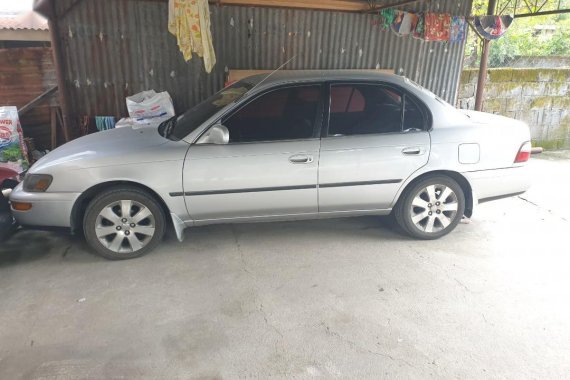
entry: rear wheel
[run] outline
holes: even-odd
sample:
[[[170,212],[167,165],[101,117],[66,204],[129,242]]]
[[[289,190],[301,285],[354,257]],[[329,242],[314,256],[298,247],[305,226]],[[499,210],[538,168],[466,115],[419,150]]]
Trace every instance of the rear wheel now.
[[[159,203],[145,192],[136,188],[127,187],[110,189],[93,199],[87,207],[84,220],[84,231],[87,242],[98,254],[108,259],[115,260],[135,258],[144,255],[156,247],[164,236],[166,223],[165,215]]]
[[[452,231],[460,221],[465,211],[465,197],[462,189],[457,182],[447,176],[432,176],[424,179],[415,184],[405,192],[395,208],[395,218],[398,224],[405,232],[413,237],[421,239],[436,239],[445,235]]]

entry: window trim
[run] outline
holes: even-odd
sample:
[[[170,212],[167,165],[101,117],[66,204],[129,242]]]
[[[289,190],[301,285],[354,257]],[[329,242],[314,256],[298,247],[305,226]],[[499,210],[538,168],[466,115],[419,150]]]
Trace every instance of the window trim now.
[[[220,116],[206,128],[204,130],[202,134],[207,132],[214,124],[221,123],[223,126],[223,120],[226,120],[254,101],[265,95],[275,91],[290,88],[309,87],[307,86],[319,87],[321,99],[320,99],[312,135],[311,137],[294,139],[272,140],[249,141],[243,142],[230,142],[225,145],[249,144],[270,143],[289,142],[308,141],[320,139],[322,129],[325,116],[325,106],[327,93],[327,89],[324,82],[319,81],[317,82],[308,82],[288,83],[272,87],[251,96],[235,107],[229,110]]]
[[[324,116],[323,125],[321,131],[321,138],[342,138],[364,136],[377,136],[395,134],[405,134],[411,132],[404,132],[403,127],[405,119],[405,103],[408,97],[412,99],[411,100],[418,108],[422,114],[423,118],[423,122],[422,131],[426,131],[428,132],[432,130],[432,118],[431,113],[426,105],[416,96],[402,87],[389,82],[375,81],[361,81],[340,80],[336,81],[326,81],[325,108],[326,111]],[[398,92],[402,98],[402,110],[400,131],[384,132],[369,134],[359,134],[339,136],[328,136],[331,111],[331,87],[339,85],[370,85],[383,87]]]

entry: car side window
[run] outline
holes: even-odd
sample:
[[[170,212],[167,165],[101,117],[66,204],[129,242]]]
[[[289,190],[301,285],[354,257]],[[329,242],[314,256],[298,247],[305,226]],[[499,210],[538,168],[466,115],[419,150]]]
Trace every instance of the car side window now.
[[[405,95],[404,105],[405,111],[404,109],[403,131],[414,130],[423,130],[426,128],[424,116],[420,108],[415,101],[414,101],[407,95]]]
[[[402,110],[403,98],[401,94],[394,89],[379,85],[362,84],[340,85],[332,85],[330,89],[330,110],[328,136],[338,136],[385,133],[402,132]]]
[[[272,141],[310,138],[314,137],[322,102],[322,87],[318,85],[303,86],[282,88],[268,92],[255,99],[221,122],[229,131],[230,143],[245,142]]]

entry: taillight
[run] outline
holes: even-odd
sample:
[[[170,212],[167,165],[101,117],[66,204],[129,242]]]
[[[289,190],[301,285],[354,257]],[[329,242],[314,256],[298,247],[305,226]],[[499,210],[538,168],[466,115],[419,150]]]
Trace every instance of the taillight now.
[[[514,163],[521,163],[526,162],[529,160],[531,153],[532,148],[531,143],[532,142],[527,142],[522,145],[517,154],[515,158]]]

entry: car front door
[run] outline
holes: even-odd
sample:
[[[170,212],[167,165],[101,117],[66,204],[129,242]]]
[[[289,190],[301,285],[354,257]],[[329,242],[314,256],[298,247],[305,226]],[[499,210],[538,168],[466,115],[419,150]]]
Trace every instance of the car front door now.
[[[400,89],[390,85],[374,84],[352,84],[345,83],[329,85],[329,107],[328,128],[324,131],[321,146],[319,174],[319,213],[332,212],[356,211],[389,209],[400,186],[411,174],[426,164],[429,156],[430,144],[426,114],[417,101]]]
[[[319,84],[282,87],[264,93],[222,118],[221,124],[229,130],[229,144],[193,144],[190,148],[185,161],[183,182],[186,205],[191,217],[195,222],[225,219],[267,217],[289,215],[316,214],[318,210],[317,191],[318,157],[320,145],[320,128],[323,118],[323,86]]]

